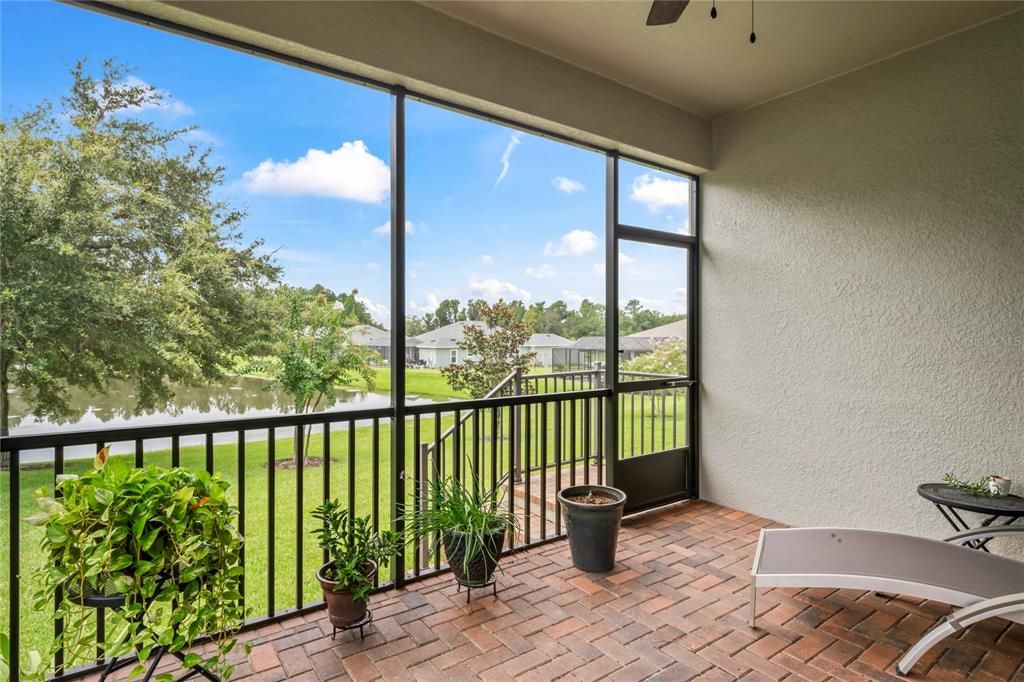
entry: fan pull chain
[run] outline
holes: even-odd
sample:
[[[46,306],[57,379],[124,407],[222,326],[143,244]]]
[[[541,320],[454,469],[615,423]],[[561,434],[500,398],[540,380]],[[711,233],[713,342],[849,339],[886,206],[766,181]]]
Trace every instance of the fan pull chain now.
[[[754,0],[751,0],[751,24],[750,43],[756,43],[756,34],[754,31]]]
[[[717,16],[717,10],[715,4],[715,0],[713,0],[712,7],[710,13],[710,17],[714,20]]]

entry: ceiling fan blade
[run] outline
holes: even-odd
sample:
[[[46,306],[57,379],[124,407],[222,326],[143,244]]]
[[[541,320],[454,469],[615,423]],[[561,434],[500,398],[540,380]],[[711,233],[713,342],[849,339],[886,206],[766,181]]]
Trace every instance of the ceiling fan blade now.
[[[654,0],[645,24],[649,26],[653,26],[673,24],[678,20],[690,1],[688,0]]]

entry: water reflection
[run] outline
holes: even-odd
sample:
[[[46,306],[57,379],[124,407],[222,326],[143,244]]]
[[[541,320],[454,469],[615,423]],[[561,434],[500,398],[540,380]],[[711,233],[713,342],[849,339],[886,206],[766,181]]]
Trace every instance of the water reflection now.
[[[175,386],[173,402],[161,409],[137,411],[134,386],[124,381],[112,381],[108,391],[94,396],[78,388],[70,391],[72,416],[62,420],[43,418],[30,414],[16,392],[11,392],[11,434],[19,435],[67,430],[160,424],[170,421],[202,421],[241,416],[265,416],[295,412],[291,398],[280,389],[272,387],[269,380],[257,377],[231,376],[224,379],[219,385],[201,387]],[[389,406],[389,395],[356,390],[338,389],[334,403],[324,405],[322,409],[334,409],[341,405],[349,405],[354,409],[369,409]]]

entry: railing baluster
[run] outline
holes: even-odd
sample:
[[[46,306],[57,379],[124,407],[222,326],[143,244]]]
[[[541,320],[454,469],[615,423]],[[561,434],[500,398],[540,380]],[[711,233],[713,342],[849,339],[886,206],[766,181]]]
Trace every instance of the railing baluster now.
[[[456,409],[454,415],[456,428],[453,432],[453,439],[452,474],[455,479],[461,480],[461,440],[461,431],[460,427],[461,421],[461,414],[460,410]]]
[[[328,501],[330,497],[331,486],[330,481],[330,463],[331,459],[330,442],[330,422],[323,422],[322,449],[322,501]],[[328,551],[324,548],[323,553],[323,563],[327,563],[329,559]]]
[[[583,465],[584,484],[590,484],[590,469],[592,437],[591,427],[592,427],[591,399],[583,399],[584,416],[583,431]]]
[[[672,390],[673,404],[673,448],[678,447],[677,431],[678,423],[677,400],[678,394],[678,390]]]
[[[9,610],[9,672],[11,681],[20,679],[20,607],[21,603],[20,592],[20,534],[21,530],[20,507],[20,451],[11,449],[8,453],[9,474],[8,479],[9,507],[9,566],[8,570]],[[9,397],[4,395],[5,401]]]
[[[531,513],[532,509],[531,496],[531,478],[532,478],[530,457],[531,449],[531,422],[532,406],[528,405],[524,411],[524,432],[527,438],[524,438],[523,459],[522,467],[524,471],[523,473],[524,487],[524,541],[526,545],[530,544],[531,532]]]
[[[276,493],[275,489],[276,469],[275,438],[275,429],[271,426],[268,430],[267,450],[268,462],[268,481],[267,485],[268,495],[268,530],[267,559],[268,563],[267,580],[267,616],[273,618],[275,612],[275,509]]]
[[[177,435],[173,435],[171,441],[171,467],[176,468],[180,466],[180,437]]]
[[[375,417],[372,421],[372,446],[371,450],[372,454],[371,465],[372,487],[372,524],[375,534],[379,529],[379,508],[380,458],[380,432],[379,419]],[[380,571],[378,570],[374,576],[374,586],[377,587],[380,583]],[[392,428],[401,428],[401,426],[392,423]],[[355,474],[354,468],[351,474],[354,480]]]
[[[508,513],[510,518],[514,518],[515,508],[515,470],[516,464],[514,460],[513,445],[513,439],[512,435],[518,427],[515,416],[516,412],[516,408],[509,405],[508,412],[509,443],[507,460],[508,460],[506,479],[508,483]],[[508,542],[508,546],[510,550],[515,548],[515,540],[514,531],[509,533]],[[494,439],[500,439],[500,434],[495,431]],[[492,409],[496,412],[502,408],[496,407]]]
[[[433,412],[434,416],[434,437],[433,460],[432,472],[436,483],[440,483],[444,470],[444,456],[442,451],[441,438],[441,431],[442,411]],[[440,553],[439,544],[440,540],[439,533],[435,532],[432,542],[432,548],[434,552],[434,566],[435,570],[440,570]]]
[[[347,493],[349,514],[354,517],[356,512],[355,505],[355,471],[356,443],[355,422],[350,420],[347,426],[348,430],[347,467]],[[375,480],[372,486],[373,497],[376,498],[378,493],[377,481]]]
[[[472,413],[472,424],[473,434],[471,447],[472,449],[472,469],[474,498],[479,501],[481,490],[481,486],[483,479],[481,468],[481,422],[479,409],[474,409]]]
[[[570,485],[576,485],[576,435],[577,431],[576,408],[576,400],[569,400],[570,413],[569,420],[570,430],[569,434],[570,444]]]
[[[496,491],[498,478],[497,473],[499,465],[499,451],[501,439],[501,435],[499,431],[499,412],[501,408],[495,407],[491,409],[491,415],[490,426],[492,443],[491,456],[490,491]],[[510,457],[510,463],[512,458]]]
[[[665,391],[662,391],[660,396],[661,398],[662,430],[662,450],[666,450],[666,416],[667,418],[666,409],[666,401],[667,397]]]
[[[246,477],[245,454],[245,431],[240,429],[237,433],[237,484],[238,490],[237,495],[239,512],[238,517],[238,533],[244,539],[239,551],[239,565],[244,569],[239,579],[239,591],[243,596],[243,605],[244,607],[245,583],[245,575],[244,571],[245,561],[244,551],[245,545],[244,541],[245,533],[245,481]]]
[[[561,523],[560,504],[557,499],[557,492],[562,488],[562,459],[563,455],[562,440],[562,405],[561,401],[554,402],[554,427],[555,465],[556,483],[554,492],[555,504],[554,508],[555,520],[555,536],[561,535]]]
[[[547,404],[540,404],[540,431],[541,435],[540,448],[541,462],[540,491],[541,527],[541,540],[547,539],[547,500],[546,496],[547,460],[547,448],[548,444],[547,431]]]
[[[301,609],[303,602],[303,521],[304,469],[306,445],[304,441],[304,425],[296,425],[293,440],[293,448],[295,452],[296,492],[296,596],[295,609]]]
[[[597,475],[597,485],[603,485],[604,450],[607,445],[604,435],[603,427],[605,400],[598,398],[595,401],[595,417],[596,424],[594,432],[595,436],[595,448]]]
[[[646,427],[646,418],[645,414],[646,398],[646,392],[640,392],[640,419],[639,423],[640,427],[640,453],[641,455],[645,453],[644,431]]]
[[[97,664],[102,664],[105,659],[105,631],[106,627],[105,618],[105,609],[101,607],[96,609],[96,658],[95,660]],[[107,445],[104,441],[98,441],[95,446],[97,453]]]
[[[142,439],[135,439],[134,447],[135,467],[141,469],[144,465],[144,448]]]
[[[212,475],[214,470],[214,452],[213,433],[208,431],[205,435],[205,466],[207,473]]]
[[[58,477],[64,473],[64,446],[60,445],[54,447],[54,496],[56,500],[62,496],[57,483]],[[55,653],[54,666],[56,676],[64,673],[65,650],[62,644]],[[54,637],[59,641],[64,629],[64,618],[54,618]],[[55,610],[60,608],[63,598],[63,589],[59,585],[55,591]],[[13,675],[12,680],[17,678]]]
[[[413,503],[414,511],[418,514],[421,510],[421,502],[423,491],[422,479],[423,469],[421,460],[423,452],[421,446],[421,430],[420,415],[413,416],[413,477],[414,481],[413,490]],[[421,564],[425,562],[424,553],[413,551],[413,575],[419,577],[421,570]]]

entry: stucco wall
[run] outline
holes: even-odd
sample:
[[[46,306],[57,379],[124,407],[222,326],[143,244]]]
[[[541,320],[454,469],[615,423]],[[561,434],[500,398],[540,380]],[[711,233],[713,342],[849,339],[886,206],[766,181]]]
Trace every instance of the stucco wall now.
[[[1024,493],[1024,83],[1024,14],[1017,13],[801,92],[715,122],[716,170],[703,179],[702,350],[702,497],[796,525],[852,525],[939,536],[948,531],[935,509],[915,495],[916,485],[951,472],[970,479],[994,472],[1014,478],[1014,492]]]

